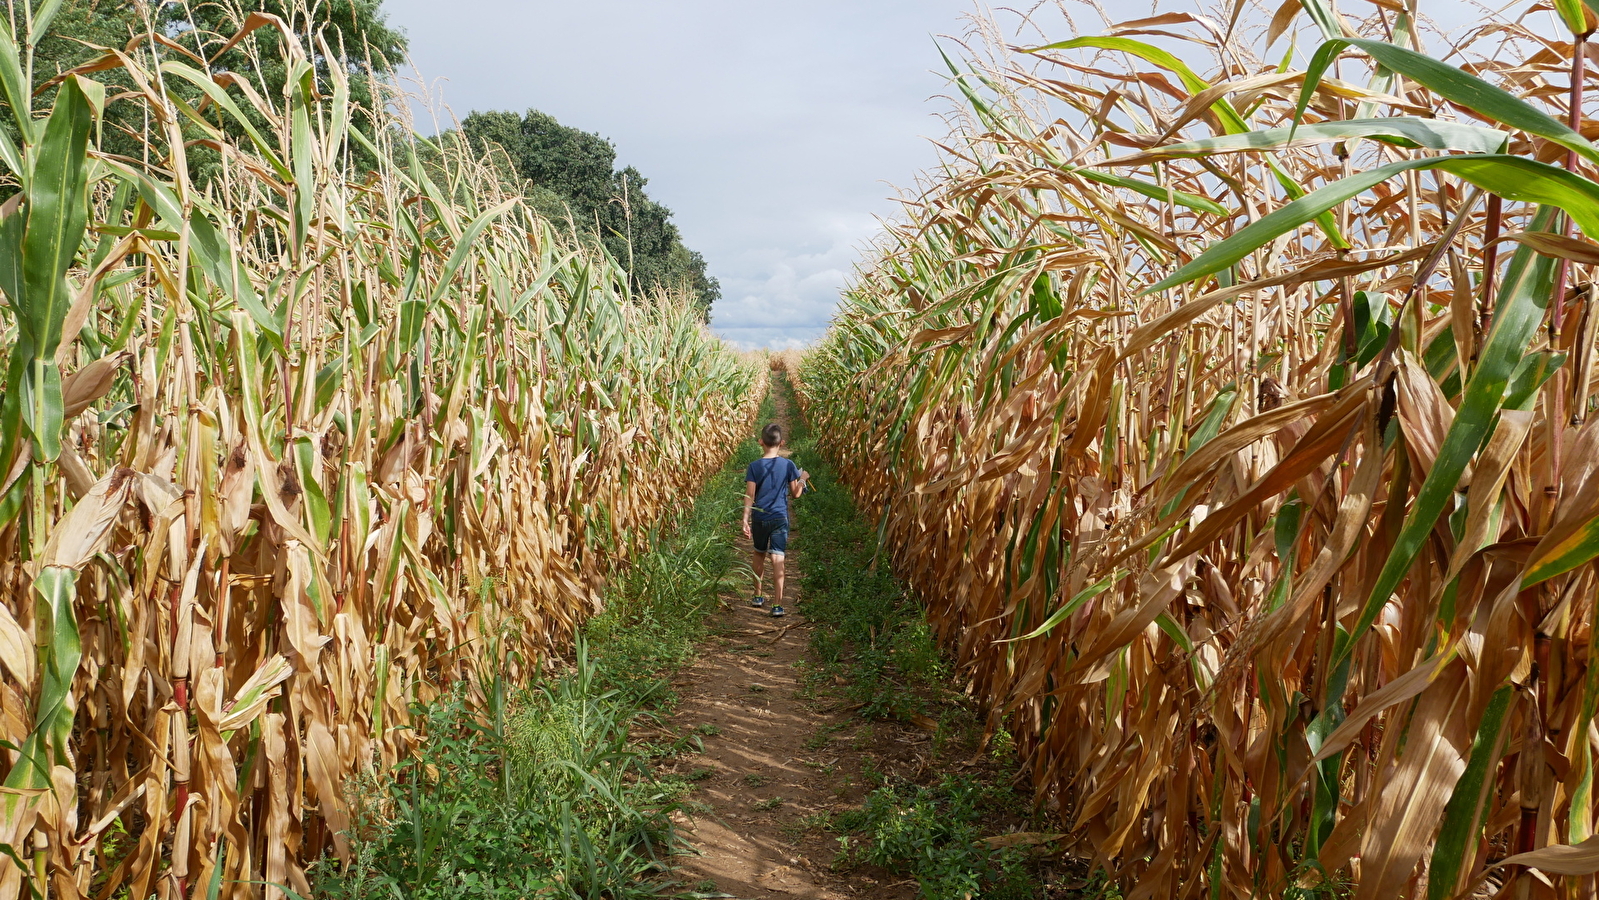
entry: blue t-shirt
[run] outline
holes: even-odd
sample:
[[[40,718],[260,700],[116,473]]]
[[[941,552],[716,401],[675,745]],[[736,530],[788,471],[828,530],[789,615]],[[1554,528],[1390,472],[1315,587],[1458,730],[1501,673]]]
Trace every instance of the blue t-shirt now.
[[[791,460],[781,457],[764,457],[749,463],[745,481],[757,485],[753,505],[753,516],[765,520],[786,519],[791,483],[800,479],[798,468]]]

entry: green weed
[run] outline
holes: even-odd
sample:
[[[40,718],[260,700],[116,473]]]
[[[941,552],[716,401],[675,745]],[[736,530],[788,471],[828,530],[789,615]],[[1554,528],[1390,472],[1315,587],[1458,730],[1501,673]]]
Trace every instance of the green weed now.
[[[641,706],[668,706],[672,699],[668,681],[661,677],[691,660],[698,642],[707,636],[706,616],[720,605],[720,594],[731,588],[746,567],[736,554],[725,523],[736,519],[743,487],[731,477],[731,465],[682,518],[663,527],[658,534],[673,534],[673,539],[637,560],[608,591],[605,610],[584,627],[601,662],[602,680],[620,691],[631,702]]]
[[[847,722],[828,724],[819,729],[804,742],[804,749],[811,751],[819,750],[827,746],[838,732],[849,727]]]
[[[797,836],[812,831],[819,831],[826,832],[834,830],[834,815],[826,812],[804,815],[793,824],[793,830]]]
[[[323,860],[312,870],[317,896],[340,900],[371,896],[500,900],[528,897],[571,898],[642,898],[654,895],[649,878],[662,872],[673,845],[669,815],[676,808],[675,791],[652,778],[643,756],[628,746],[629,709],[617,691],[597,688],[598,667],[580,641],[575,669],[563,677],[539,682],[485,722],[470,712],[464,687],[421,711],[426,734],[416,759],[375,790],[355,798],[359,826],[351,836],[357,853],[348,867]]]
[[[917,878],[923,900],[982,897],[986,900],[1037,900],[1043,894],[1031,874],[1025,854],[1014,848],[992,849],[980,841],[989,835],[981,824],[992,819],[996,807],[1008,801],[1006,793],[968,777],[947,777],[936,786],[885,785],[868,794],[861,808],[836,815],[830,828],[840,833],[840,866],[867,863]]]
[[[876,527],[858,514],[847,490],[837,481],[833,469],[817,451],[804,423],[796,422],[791,429],[790,446],[798,463],[810,473],[812,488],[795,507],[796,530],[803,538],[806,558],[828,560],[826,565],[806,568],[806,615],[819,626],[812,631],[811,650],[822,669],[806,673],[805,689],[812,692],[826,678],[843,677],[843,693],[862,706],[862,716],[908,721],[927,712],[928,704],[921,693],[928,685],[948,675],[948,667],[918,604],[907,597],[878,554]],[[789,391],[786,379],[776,378],[773,390]]]

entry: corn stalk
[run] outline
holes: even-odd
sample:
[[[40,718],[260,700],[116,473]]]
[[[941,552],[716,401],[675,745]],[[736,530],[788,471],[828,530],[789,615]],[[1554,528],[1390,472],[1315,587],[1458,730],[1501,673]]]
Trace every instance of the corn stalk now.
[[[1599,582],[1599,419],[1593,416],[1599,149],[1586,138],[1577,54],[1595,20],[1578,4],[1561,7],[1563,32],[1538,35],[1520,18],[1483,28],[1438,57],[1421,52],[1414,5],[1383,4],[1363,23],[1307,0],[1255,29],[1242,9],[1175,11],[1036,47],[987,46],[985,60],[951,68],[966,105],[943,174],[913,200],[863,264],[829,333],[799,368],[800,402],[862,504],[883,514],[885,544],[1000,727],[1014,733],[1042,802],[1062,815],[1077,853],[1108,869],[1129,897],[1249,897],[1351,890],[1355,897],[1594,896],[1594,717],[1599,698],[1595,619]],[[1276,37],[1310,23],[1322,33],[1302,70],[1266,60]]]
[[[0,34],[0,85],[20,139],[0,141],[11,198],[0,209],[0,282],[10,309],[0,320],[6,362],[0,436],[0,772],[0,897],[284,897],[283,887],[308,894],[304,865],[325,853],[348,854],[346,784],[356,773],[392,767],[414,749],[410,710],[462,678],[477,686],[528,679],[566,646],[576,625],[598,608],[605,577],[720,464],[733,437],[749,429],[766,374],[711,337],[683,296],[631,297],[622,267],[531,212],[513,187],[453,136],[425,142],[392,122],[370,135],[354,129],[347,71],[316,69],[329,48],[269,15],[239,15],[236,34],[202,36],[195,54],[151,34],[120,48],[86,50],[84,64],[32,97],[25,69],[34,35]],[[107,156],[96,150],[96,119],[107,103],[138,103],[148,115],[147,160]],[[282,92],[207,62],[234,45],[253,51],[260,29],[279,30],[289,80]],[[220,174],[203,185],[191,181],[188,154],[199,146],[220,156]],[[110,98],[88,73],[117,67],[138,89]],[[355,166],[358,149],[377,169]]]

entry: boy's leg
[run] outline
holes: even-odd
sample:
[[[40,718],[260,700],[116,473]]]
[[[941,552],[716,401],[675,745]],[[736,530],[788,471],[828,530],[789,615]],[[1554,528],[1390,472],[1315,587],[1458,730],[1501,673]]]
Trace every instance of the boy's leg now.
[[[763,597],[763,580],[765,559],[770,549],[768,533],[763,529],[761,521],[757,519],[753,521],[751,531],[752,553],[751,562],[755,583],[754,600]]]
[[[788,528],[786,519],[776,527],[768,538],[769,544],[768,548],[772,558],[774,581],[774,606],[782,607],[785,584],[785,562]]]

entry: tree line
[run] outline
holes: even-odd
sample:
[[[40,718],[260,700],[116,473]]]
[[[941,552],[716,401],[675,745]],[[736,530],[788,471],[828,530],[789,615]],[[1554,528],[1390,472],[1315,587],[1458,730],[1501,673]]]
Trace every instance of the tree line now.
[[[371,110],[384,101],[376,84],[392,77],[407,51],[406,35],[388,23],[378,0],[323,0],[309,9],[293,0],[256,0],[244,7],[227,3],[127,2],[123,0],[63,0],[49,13],[50,3],[31,11],[22,0],[4,0],[18,37],[33,33],[46,35],[31,46],[32,84],[42,86],[59,73],[93,60],[100,48],[121,49],[134,40],[156,41],[174,56],[208,61],[212,71],[237,71],[257,64],[236,48],[217,55],[226,40],[243,26],[250,11],[273,13],[298,31],[321,32],[329,52],[317,61],[319,81],[327,79],[327,66],[340,65],[350,74],[351,93],[357,110]],[[521,181],[528,202],[553,221],[565,224],[582,239],[600,245],[629,272],[634,292],[645,297],[662,290],[692,290],[705,317],[721,293],[717,280],[708,275],[704,257],[685,246],[670,209],[647,196],[647,179],[632,166],[616,169],[616,147],[598,135],[562,124],[547,114],[531,109],[522,115],[504,111],[471,112],[460,124],[465,137],[483,153],[493,144],[503,148],[510,175]],[[149,164],[163,161],[149,158],[144,107],[130,103],[108,104],[99,143],[104,152]],[[257,28],[250,38],[267,45],[257,57],[276,69],[259,73],[267,84],[280,89],[289,74],[271,47],[282,38],[273,28]],[[191,175],[201,183],[218,174],[223,164],[219,154],[202,143],[190,146]],[[122,68],[90,74],[107,85],[109,97],[135,88]],[[193,105],[213,126],[231,131],[239,127],[223,117],[206,114],[197,89]],[[184,120],[191,141],[204,139],[197,124]],[[374,118],[358,111],[355,126],[370,129]],[[50,15],[49,23],[37,22],[38,15]]]

